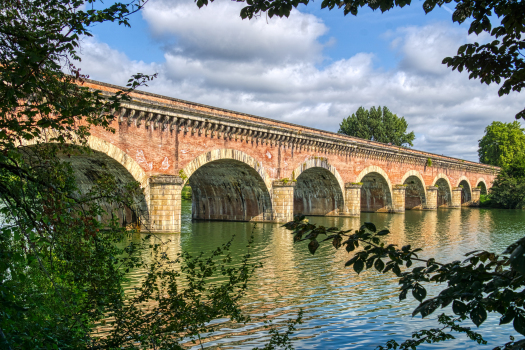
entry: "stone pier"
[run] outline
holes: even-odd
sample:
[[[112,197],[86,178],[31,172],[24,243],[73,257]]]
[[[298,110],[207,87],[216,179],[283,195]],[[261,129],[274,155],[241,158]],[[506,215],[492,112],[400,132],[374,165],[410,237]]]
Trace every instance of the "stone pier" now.
[[[433,210],[437,209],[438,191],[438,187],[434,186],[427,186],[426,189],[426,202],[423,206],[424,211],[425,210]]]
[[[393,194],[392,203],[392,212],[397,213],[404,213],[405,211],[405,200],[406,186],[402,185],[395,185],[392,189]]]
[[[274,181],[272,186],[273,192],[272,198],[274,215],[273,216],[273,221],[280,223],[285,223],[293,220],[294,214],[294,192],[295,182],[291,181]]]
[[[451,208],[461,208],[461,197],[463,189],[464,188],[458,187],[453,187],[452,192],[452,196],[451,205],[448,206]]]
[[[472,197],[471,201],[470,206],[476,206],[476,207],[480,205],[481,188],[477,187],[472,189]]]
[[[181,178],[177,176],[163,175],[159,175],[150,177],[148,183],[149,187],[150,207],[150,213],[149,217],[150,223],[150,231],[155,232],[180,232],[181,224],[181,193],[183,182]]]
[[[361,191],[362,185],[358,184],[350,183],[345,183],[345,201],[346,205],[343,211],[340,215],[342,216],[359,217],[361,210]]]

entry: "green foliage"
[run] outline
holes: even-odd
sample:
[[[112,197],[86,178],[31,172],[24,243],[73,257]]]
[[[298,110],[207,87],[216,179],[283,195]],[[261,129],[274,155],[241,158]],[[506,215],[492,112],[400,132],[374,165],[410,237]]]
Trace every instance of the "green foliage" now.
[[[493,205],[491,199],[491,197],[487,194],[481,194],[480,197],[480,207],[492,207]]]
[[[431,158],[427,158],[426,165],[428,167],[432,167],[432,160]]]
[[[501,169],[493,183],[489,193],[492,205],[498,207],[513,209],[520,209],[525,207],[525,156],[521,155],[520,157],[516,157],[509,165]]]
[[[453,315],[441,314],[438,318],[439,327],[415,332],[411,338],[400,344],[393,340],[377,349],[415,349],[419,344],[442,342],[454,338],[453,333],[464,333],[470,339],[479,344],[487,344],[481,334],[460,324],[469,320],[477,327],[481,326],[487,318],[489,311],[499,315],[501,324],[513,323],[514,331],[525,336],[525,305],[524,301],[525,273],[525,237],[509,246],[501,255],[482,250],[478,250],[467,253],[465,261],[439,262],[433,258],[425,259],[419,257],[421,248],[414,249],[409,245],[399,248],[384,241],[390,230],[378,231],[374,224],[366,223],[357,230],[342,230],[336,227],[327,228],[306,222],[303,215],[284,225],[294,236],[294,242],[308,241],[308,248],[312,255],[322,243],[329,242],[337,249],[344,247],[352,256],[344,265],[352,268],[358,274],[365,270],[375,270],[379,273],[394,273],[399,279],[399,300],[407,299],[409,293],[420,303],[414,310],[412,315],[430,316],[438,309],[451,305]],[[425,285],[436,284],[444,284],[441,290],[436,296],[429,296]],[[517,342],[510,342],[496,349],[509,349],[523,341]]]
[[[386,143],[390,143],[398,146],[413,145],[412,141],[415,137],[414,132],[406,133],[408,125],[404,117],[400,118],[394,114],[386,107],[371,108],[370,111],[366,110],[361,106],[356,113],[344,119],[340,125],[339,133],[370,140]]]
[[[479,141],[478,155],[481,163],[489,164],[501,167],[505,167],[509,166],[513,159],[523,157],[525,148],[525,134],[519,122],[515,121],[511,123],[504,123],[495,121],[485,129],[485,134]]]
[[[184,200],[192,200],[192,190],[190,186],[189,185],[185,185],[182,190],[181,195],[181,199]]]
[[[461,71],[465,70],[469,72],[469,79],[480,79],[482,83],[489,84],[494,83],[501,84],[498,92],[499,96],[515,91],[519,92],[525,85],[525,64],[521,50],[525,45],[524,39],[525,3],[518,1],[507,1],[455,0],[455,7],[452,17],[452,21],[460,24],[466,21],[469,25],[468,33],[478,35],[485,33],[482,38],[491,37],[484,45],[476,42],[463,45],[458,48],[457,55],[443,59],[443,63],[455,70]],[[240,11],[241,18],[251,18],[259,16],[266,11],[268,16],[288,17],[292,9],[302,5],[308,5],[311,0],[237,0],[248,4]],[[397,7],[402,8],[413,3],[411,0],[322,0],[321,8],[342,9],[344,14],[357,15],[360,8],[364,7],[385,12]],[[427,14],[437,7],[448,6],[454,1],[425,0],[422,5],[423,9]],[[201,7],[215,0],[196,0],[197,7]],[[525,109],[516,114],[516,118],[525,118]]]
[[[188,178],[183,169],[182,168],[179,172],[179,177],[184,181],[186,181]]]
[[[198,340],[200,333],[213,331],[212,319],[227,317],[239,322],[247,321],[240,311],[239,302],[256,265],[249,263],[249,253],[233,265],[228,243],[209,254],[195,257],[182,253],[174,260],[167,258],[167,245],[151,235],[145,235],[139,244],[130,242],[125,213],[131,212],[134,227],[140,227],[145,195],[137,182],[122,183],[109,172],[99,171],[91,184],[78,185],[69,157],[90,156],[90,150],[85,147],[90,127],[95,125],[110,131],[115,112],[133,89],[146,83],[153,77],[137,73],[129,80],[128,89],[110,96],[83,86],[84,77],[74,65],[83,36],[90,36],[89,26],[108,21],[129,25],[128,16],[142,8],[144,0],[113,4],[98,10],[94,0],[8,0],[0,2],[0,308],[0,349],[114,349],[161,348],[182,349],[182,343]],[[135,269],[146,269],[148,273],[131,292],[125,293],[123,287],[129,272]]]

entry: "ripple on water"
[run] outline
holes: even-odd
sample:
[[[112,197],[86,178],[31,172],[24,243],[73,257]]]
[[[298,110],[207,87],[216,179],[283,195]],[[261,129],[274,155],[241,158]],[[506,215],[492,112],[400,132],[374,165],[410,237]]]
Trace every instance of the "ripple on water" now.
[[[173,256],[182,251],[193,253],[210,251],[235,236],[231,250],[234,256],[241,256],[246,253],[246,244],[253,230],[255,239],[252,250],[252,260],[263,262],[263,268],[257,270],[243,304],[244,311],[252,316],[252,322],[245,325],[237,325],[223,319],[214,321],[219,329],[205,340],[204,348],[243,349],[263,346],[270,337],[261,319],[264,314],[271,318],[274,324],[281,324],[294,317],[299,309],[304,309],[303,324],[298,327],[295,344],[297,349],[358,349],[373,348],[393,338],[401,342],[414,330],[435,326],[435,316],[429,319],[411,318],[411,312],[418,302],[410,297],[402,302],[398,301],[397,278],[368,270],[358,275],[343,266],[349,255],[343,250],[335,250],[328,245],[320,247],[314,256],[310,255],[305,244],[294,244],[290,233],[276,224],[259,224],[253,229],[253,223],[233,222],[191,222],[191,203],[184,201],[182,233],[162,235],[162,239],[170,239],[169,254]],[[499,252],[523,235],[525,224],[525,211],[464,208],[460,210],[408,211],[404,214],[362,213],[361,218],[311,217],[309,221],[326,226],[357,228],[365,221],[374,222],[378,228],[388,228],[392,232],[389,241],[398,245],[410,244],[424,249],[421,256],[436,257],[438,261],[461,260],[466,252],[478,249],[487,249]],[[511,332],[511,325],[498,326],[498,319],[492,314],[480,330],[490,344],[482,347],[460,336],[455,341],[429,346],[433,349],[463,348],[491,349],[497,344],[506,343]],[[134,271],[130,276],[130,287],[139,281],[144,271]],[[436,291],[436,287],[431,287],[429,294]]]

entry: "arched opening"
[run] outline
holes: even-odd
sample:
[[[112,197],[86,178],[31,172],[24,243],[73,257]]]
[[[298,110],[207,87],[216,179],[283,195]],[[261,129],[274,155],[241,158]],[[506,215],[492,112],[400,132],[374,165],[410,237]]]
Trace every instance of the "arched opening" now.
[[[391,211],[392,205],[392,198],[390,188],[385,178],[380,174],[376,172],[370,172],[361,179],[362,184],[361,191],[361,212],[387,212]]]
[[[476,187],[480,188],[481,189],[480,194],[483,195],[487,195],[487,189],[486,185],[484,181],[479,181],[479,182]]]
[[[112,218],[117,218],[119,223],[124,227],[131,227],[136,228],[142,226],[147,226],[149,217],[147,202],[143,192],[139,190],[139,184],[131,173],[119,162],[105,153],[91,149],[87,150],[73,145],[63,145],[57,154],[60,161],[65,162],[70,164],[73,171],[80,194],[78,195],[84,195],[88,194],[98,185],[110,182],[113,183],[122,194],[128,194],[133,193],[132,197],[129,202],[121,201],[123,198],[118,201],[109,201],[103,197],[95,200],[105,210],[106,214],[99,218],[103,222]],[[89,197],[98,197],[98,193],[91,193]],[[40,146],[28,146],[30,147],[41,147]],[[138,191],[132,191],[133,188]]]
[[[469,184],[466,180],[462,180],[459,184],[459,188],[460,186],[462,188],[461,195],[461,204],[467,203],[471,201],[472,200],[471,193],[471,189]]]
[[[434,185],[438,187],[437,196],[437,207],[446,207],[452,204],[452,200],[451,189],[447,180],[443,178],[439,178],[435,183],[436,184]]]
[[[253,168],[244,162],[233,159],[218,159],[204,164],[194,171],[188,180],[192,193],[192,219],[201,220],[246,221],[271,221],[272,209],[270,195],[267,187],[260,174]]]
[[[418,176],[412,175],[405,180],[403,184],[406,185],[405,194],[405,209],[409,210],[412,209],[423,209],[423,206],[426,202],[426,194],[425,190],[424,185]]]
[[[331,172],[324,168],[318,167],[314,167],[303,171],[298,177],[294,190],[294,214],[313,215],[338,215],[339,211],[343,209],[344,203],[342,190],[336,178]]]

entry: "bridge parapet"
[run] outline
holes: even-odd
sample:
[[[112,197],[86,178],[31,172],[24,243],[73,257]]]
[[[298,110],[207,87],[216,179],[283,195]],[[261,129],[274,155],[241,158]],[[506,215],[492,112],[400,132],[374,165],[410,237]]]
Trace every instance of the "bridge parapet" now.
[[[151,228],[155,231],[176,231],[180,229],[180,191],[185,183],[191,184],[193,191],[192,218],[199,220],[221,220],[286,222],[292,220],[294,214],[342,216],[359,216],[361,211],[376,212],[403,212],[407,210],[433,210],[439,207],[454,208],[479,203],[479,192],[471,187],[481,186],[486,193],[499,169],[495,167],[430,153],[365,140],[279,121],[231,111],[144,92],[134,92],[115,114],[116,118],[111,125],[115,133],[99,127],[92,127],[93,138],[100,141],[89,145],[94,149],[105,154],[119,163],[145,188],[145,197],[149,204]],[[88,80],[87,86],[102,91],[109,96],[121,88]]]
[[[344,135],[251,115],[144,92],[137,91],[132,94],[132,101],[123,103],[121,110],[117,112],[118,122],[139,128],[143,126],[165,132],[180,132],[184,134],[211,137],[227,140],[253,142],[259,145],[280,146],[299,151],[304,151],[380,160],[420,166],[431,166],[437,168],[473,172],[481,174],[494,174],[500,170],[496,167],[431,153],[361,139]],[[123,88],[113,85],[88,80],[88,86],[101,90],[109,95]]]

